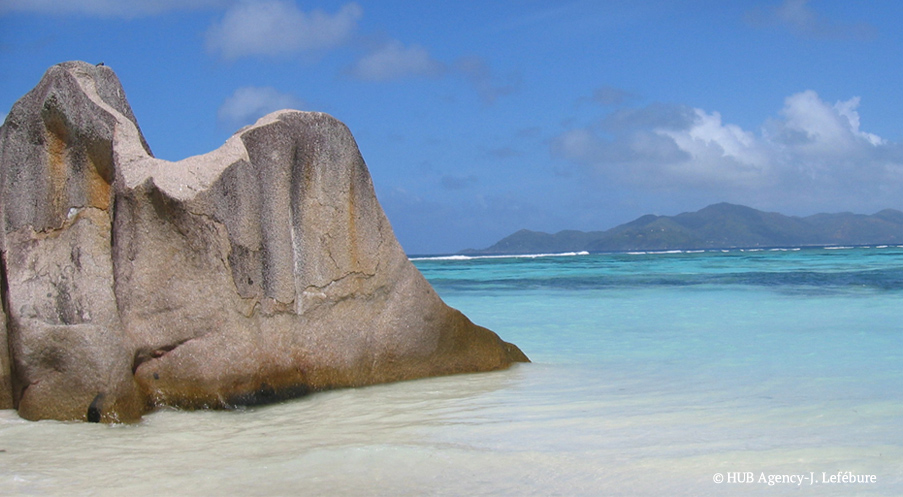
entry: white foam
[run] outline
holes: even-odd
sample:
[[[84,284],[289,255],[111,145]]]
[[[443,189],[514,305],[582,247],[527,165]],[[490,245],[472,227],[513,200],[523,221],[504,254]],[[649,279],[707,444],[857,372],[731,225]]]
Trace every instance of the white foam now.
[[[520,258],[532,258],[555,257],[568,257],[589,255],[589,251],[580,251],[578,252],[550,253],[528,254],[502,255],[473,255],[475,256],[461,255],[434,256],[410,257],[409,260],[414,261],[437,260],[464,260],[487,259]]]
[[[470,260],[474,258],[473,256],[459,255],[451,255],[449,256],[437,256],[415,257],[411,257],[408,259],[414,261],[423,260]]]

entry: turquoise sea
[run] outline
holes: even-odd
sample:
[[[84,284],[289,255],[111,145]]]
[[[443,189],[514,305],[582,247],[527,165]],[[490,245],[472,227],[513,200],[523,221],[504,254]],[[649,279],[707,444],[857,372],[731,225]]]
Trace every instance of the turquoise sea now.
[[[903,496],[903,247],[862,247],[469,258],[415,258],[415,263],[448,303],[522,348],[534,362],[496,373],[456,376],[321,393],[278,405],[226,412],[157,411],[136,425],[118,426],[22,421],[12,411],[0,411],[0,495],[111,495],[546,496],[730,496],[734,495]]]

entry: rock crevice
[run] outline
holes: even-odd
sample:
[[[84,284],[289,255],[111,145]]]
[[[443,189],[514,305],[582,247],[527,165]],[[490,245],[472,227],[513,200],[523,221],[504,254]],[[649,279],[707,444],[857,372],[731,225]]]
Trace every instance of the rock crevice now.
[[[457,373],[497,370],[527,359],[519,349],[445,305],[403,253],[376,199],[370,175],[348,128],[322,112],[278,111],[239,131],[217,150],[173,163],[154,158],[112,69],[71,61],[50,68],[37,86],[14,105],[0,132],[0,408],[15,408],[24,418],[117,422],[134,420],[157,406],[224,408],[275,401],[318,390]]]

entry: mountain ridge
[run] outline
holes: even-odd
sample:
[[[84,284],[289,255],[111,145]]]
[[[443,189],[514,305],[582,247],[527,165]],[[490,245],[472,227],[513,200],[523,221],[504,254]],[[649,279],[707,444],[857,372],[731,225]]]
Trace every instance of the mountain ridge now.
[[[504,255],[529,253],[596,252],[615,252],[649,250],[683,250],[702,249],[894,244],[903,243],[903,212],[893,209],[885,209],[871,215],[844,212],[831,214],[823,213],[802,217],[763,211],[741,205],[723,202],[710,205],[694,212],[686,212],[672,216],[646,215],[604,231],[590,231],[564,230],[553,234],[522,229],[483,249],[467,249],[458,253],[472,255]]]

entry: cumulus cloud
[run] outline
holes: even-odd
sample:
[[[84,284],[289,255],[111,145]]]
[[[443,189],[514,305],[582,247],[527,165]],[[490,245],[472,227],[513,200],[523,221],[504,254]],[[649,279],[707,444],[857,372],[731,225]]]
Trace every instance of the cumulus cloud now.
[[[292,95],[280,92],[272,87],[249,87],[239,88],[223,102],[218,111],[218,119],[223,125],[232,126],[241,126],[254,123],[259,118],[273,111],[284,109],[300,109],[305,106],[303,101]]]
[[[694,109],[695,117],[693,124],[685,129],[657,129],[655,133],[671,139],[678,148],[688,156],[688,160],[675,164],[668,170],[669,176],[680,177],[697,184],[709,183],[736,186],[736,185],[755,186],[768,181],[770,162],[766,147],[754,135],[733,124],[724,124],[718,112],[708,113],[699,109]]]
[[[839,101],[832,106],[821,100],[814,91],[808,90],[788,97],[785,101],[785,105],[781,113],[784,117],[783,121],[772,122],[771,138],[779,142],[784,142],[805,151],[809,155],[830,155],[851,152],[865,142],[875,146],[882,145],[885,141],[878,136],[860,130],[860,119],[857,110],[861,98],[855,97],[846,101]]]
[[[220,21],[214,23],[206,32],[206,47],[226,59],[236,59],[241,57],[261,55],[268,56],[286,55],[334,48],[342,45],[350,40],[363,13],[361,7],[355,3],[348,3],[332,15],[319,9],[304,13],[293,1],[279,0],[266,0],[260,1],[242,0],[230,7]]]
[[[874,37],[877,31],[875,27],[866,23],[856,23],[834,22],[818,13],[808,5],[808,0],[785,0],[781,5],[772,7],[759,7],[747,13],[747,19],[753,26],[764,27],[774,26],[785,28],[796,35],[807,38],[824,39],[870,39]]]
[[[748,198],[806,197],[810,202],[844,199],[852,205],[870,205],[889,201],[903,192],[903,146],[862,130],[858,107],[860,99],[856,97],[831,104],[822,100],[814,91],[808,90],[787,97],[777,117],[770,119],[756,133],[725,122],[719,113],[675,105],[658,104],[639,109],[625,109],[612,113],[591,126],[568,130],[551,141],[552,154],[584,166],[611,179],[653,189],[694,189],[741,194]]]
[[[183,10],[217,7],[226,5],[231,0],[68,0],[64,1],[56,0],[0,0],[0,14],[7,12],[30,12],[43,14],[62,15],[76,14],[89,16],[131,18],[160,14],[168,11]]]
[[[419,45],[406,46],[398,40],[392,40],[359,59],[349,70],[352,75],[360,79],[370,81],[386,81],[415,76],[420,77],[438,77],[445,72],[445,65],[432,58],[427,49]]]

